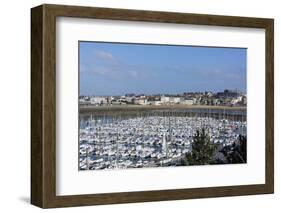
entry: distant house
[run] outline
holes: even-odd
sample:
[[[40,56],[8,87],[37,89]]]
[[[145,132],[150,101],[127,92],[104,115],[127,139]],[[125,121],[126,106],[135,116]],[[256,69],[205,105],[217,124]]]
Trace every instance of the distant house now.
[[[125,101],[127,104],[133,104],[135,101],[135,97],[133,96],[126,96]]]
[[[136,99],[135,99],[134,103],[140,105],[147,105],[148,103],[147,99],[145,98],[147,97],[141,97]]]
[[[189,105],[193,105],[194,103],[194,99],[185,99],[182,103],[182,104]]]
[[[161,101],[156,101],[155,100],[154,105],[161,105]]]
[[[90,104],[91,104],[90,99],[89,97],[85,96],[81,97],[79,99],[79,104],[85,105]]]
[[[161,96],[161,100],[160,98],[161,103],[166,104],[164,103],[168,103],[170,99],[168,98],[170,97],[165,96]]]
[[[90,100],[91,104],[98,105],[106,104],[107,102],[107,98],[98,96],[94,96],[93,98],[92,96]]]
[[[170,102],[176,104],[178,104],[182,102],[183,100],[183,98],[181,97],[170,97]]]
[[[180,104],[184,99],[182,97],[170,96],[161,96],[161,103],[164,104]]]

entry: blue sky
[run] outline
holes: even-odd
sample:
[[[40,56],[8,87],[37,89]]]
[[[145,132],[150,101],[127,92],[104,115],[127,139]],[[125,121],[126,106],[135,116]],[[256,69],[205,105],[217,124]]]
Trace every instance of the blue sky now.
[[[80,60],[79,64],[80,84],[80,95],[121,95],[129,93],[142,94],[176,94],[191,91],[221,91],[225,89],[236,89],[246,92],[246,64],[247,50],[243,48],[223,48],[207,47],[185,46],[159,45],[135,44],[91,42],[79,42]]]

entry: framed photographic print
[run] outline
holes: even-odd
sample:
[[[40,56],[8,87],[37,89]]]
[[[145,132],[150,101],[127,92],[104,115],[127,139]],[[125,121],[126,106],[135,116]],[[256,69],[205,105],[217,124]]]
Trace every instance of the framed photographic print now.
[[[274,23],[272,19],[194,14],[118,9],[54,5],[42,5],[31,9],[31,111],[31,203],[42,208],[155,201],[242,195],[265,194],[274,192],[274,137]]]

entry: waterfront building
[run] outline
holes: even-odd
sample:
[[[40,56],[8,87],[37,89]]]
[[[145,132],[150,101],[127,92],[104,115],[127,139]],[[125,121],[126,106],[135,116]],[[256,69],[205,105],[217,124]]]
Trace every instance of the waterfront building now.
[[[186,105],[193,105],[194,104],[194,100],[192,99],[185,99],[182,103]]]
[[[107,98],[105,97],[94,96],[93,98],[92,96],[90,100],[91,104],[96,105],[108,104],[107,103]]]

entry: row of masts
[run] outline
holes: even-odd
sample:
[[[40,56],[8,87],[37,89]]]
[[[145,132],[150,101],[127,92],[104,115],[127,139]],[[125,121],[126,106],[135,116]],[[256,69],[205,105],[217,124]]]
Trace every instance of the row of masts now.
[[[109,122],[110,120],[127,119],[125,118],[144,117],[159,116],[164,117],[185,117],[208,118],[221,119],[238,121],[242,122],[246,121],[246,111],[227,110],[225,109],[221,110],[217,110],[207,109],[209,110],[199,111],[191,111],[193,110],[187,111],[160,111],[142,112],[138,112],[130,113],[126,114],[116,113],[111,114],[105,113],[102,115],[98,115],[90,114],[90,120],[104,120],[102,121]],[[88,117],[89,119],[89,116],[85,115],[86,116],[81,116],[82,119]]]

